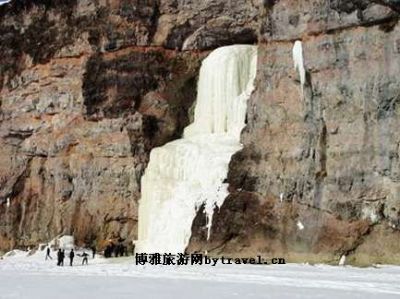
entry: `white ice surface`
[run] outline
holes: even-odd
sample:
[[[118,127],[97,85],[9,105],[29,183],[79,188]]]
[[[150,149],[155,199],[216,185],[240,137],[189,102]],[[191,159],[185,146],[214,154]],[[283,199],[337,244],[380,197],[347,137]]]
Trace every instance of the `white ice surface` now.
[[[207,266],[134,266],[132,258],[114,259],[107,260],[101,259],[89,260],[89,266],[79,266],[80,258],[76,258],[77,266],[56,267],[55,261],[44,261],[45,253],[41,252],[29,258],[20,255],[0,260],[0,299],[17,298],[21,299],[86,298],[111,299],[138,298],[205,299],[216,298],[220,299],[229,298],[278,298],[282,299],[305,298],[339,298],[343,299],[372,298],[400,298],[400,267],[363,268],[298,265],[294,264],[273,266],[221,265],[215,267]]]
[[[70,250],[75,247],[74,244],[74,237],[69,235],[64,235],[59,238],[58,239],[58,244],[59,248],[61,248],[65,250]]]

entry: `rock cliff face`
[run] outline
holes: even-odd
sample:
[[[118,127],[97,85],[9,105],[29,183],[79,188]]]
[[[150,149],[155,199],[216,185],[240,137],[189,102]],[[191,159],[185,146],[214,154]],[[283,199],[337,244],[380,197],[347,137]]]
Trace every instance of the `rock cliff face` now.
[[[195,96],[199,64],[206,50],[233,43],[252,43],[257,40],[258,10],[245,1],[238,1],[238,5],[221,1],[182,1],[100,0],[96,1],[76,0],[42,0],[24,1],[16,0],[0,7],[0,240],[0,249],[6,250],[16,246],[27,246],[51,239],[60,234],[74,234],[78,243],[90,244],[112,237],[121,237],[130,240],[137,238],[137,208],[140,195],[140,179],[147,164],[150,149],[180,137],[185,126],[189,124],[190,112]]]
[[[389,262],[400,263],[400,163],[399,159],[400,91],[400,2],[395,0],[357,1],[325,0],[300,1],[278,0],[199,1],[191,0],[123,0],[25,1],[15,0],[0,9],[0,250],[45,241],[59,234],[74,234],[79,243],[91,243],[115,236],[135,240],[137,233],[137,207],[140,196],[140,181],[151,149],[181,136],[182,130],[190,121],[200,61],[208,51],[223,45],[259,42],[259,57],[256,87],[248,106],[247,125],[241,136],[245,148],[232,158],[229,174],[230,195],[214,217],[210,240],[206,240],[205,219],[201,209],[194,221],[188,251],[205,250],[212,254],[282,256],[294,261],[316,261],[335,262],[344,254],[353,263]],[[295,40],[302,40],[306,77],[303,93],[292,59],[292,49]]]
[[[235,155],[230,164],[229,179],[231,194],[214,218],[211,240],[205,241],[204,218],[199,212],[193,227],[195,233],[191,245],[192,250],[206,249],[214,254],[249,255],[259,253],[271,256],[284,256],[293,261],[315,260],[336,263],[342,254],[349,257],[347,261],[360,264],[377,262],[400,263],[400,240],[399,145],[400,62],[398,13],[400,6],[399,1],[268,1],[266,16],[261,21],[257,88],[248,106],[248,124],[242,135],[244,149]],[[307,81],[302,95],[299,77],[293,66],[292,49],[295,40],[302,40]]]

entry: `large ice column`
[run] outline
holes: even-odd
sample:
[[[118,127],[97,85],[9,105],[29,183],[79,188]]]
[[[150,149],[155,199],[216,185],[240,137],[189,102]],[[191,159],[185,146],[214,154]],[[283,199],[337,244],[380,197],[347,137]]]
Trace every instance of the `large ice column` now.
[[[210,230],[214,208],[220,206],[228,194],[227,186],[224,182],[227,176],[228,165],[232,155],[241,148],[240,139],[240,132],[245,125],[246,103],[253,89],[253,82],[256,74],[257,56],[257,47],[246,45],[238,45],[220,48],[214,51],[203,61],[200,73],[194,123],[186,128],[183,138],[169,143],[151,151],[149,164],[142,179],[142,195],[139,207],[139,236],[137,246],[137,251],[150,253],[157,252],[179,253],[184,251],[190,239],[192,222],[199,207],[204,204]]]

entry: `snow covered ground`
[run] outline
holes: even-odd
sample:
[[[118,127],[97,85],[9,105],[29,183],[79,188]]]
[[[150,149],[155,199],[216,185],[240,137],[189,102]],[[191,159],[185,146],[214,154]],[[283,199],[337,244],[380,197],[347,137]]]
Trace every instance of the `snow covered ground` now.
[[[203,266],[135,266],[132,258],[109,259],[97,258],[89,261],[89,266],[79,266],[81,258],[77,257],[75,267],[57,267],[54,260],[44,261],[44,253],[40,252],[32,257],[26,257],[22,254],[0,260],[0,299],[19,298],[41,299],[54,298],[105,298],[109,299],[132,298],[199,298],[203,299],[216,298],[332,298],[400,298],[400,267],[363,268],[298,265],[294,264],[270,266],[231,265]]]

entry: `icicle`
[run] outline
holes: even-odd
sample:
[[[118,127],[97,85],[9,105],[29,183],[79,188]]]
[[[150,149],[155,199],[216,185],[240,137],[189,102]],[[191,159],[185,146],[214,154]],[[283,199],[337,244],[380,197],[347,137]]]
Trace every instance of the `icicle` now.
[[[194,123],[185,129],[184,138],[169,143],[162,147],[153,149],[150,156],[149,164],[142,179],[142,195],[139,207],[139,233],[137,245],[137,252],[165,252],[178,253],[184,251],[190,239],[192,223],[198,209],[204,204],[209,238],[214,209],[221,206],[228,193],[227,186],[224,182],[226,178],[230,159],[233,154],[241,149],[240,138],[240,133],[245,124],[246,105],[253,88],[253,82],[256,74],[257,56],[257,50],[255,46],[240,45],[220,48],[214,51],[203,61],[200,73]]]
[[[303,54],[302,43],[301,41],[296,41],[293,47],[293,56],[294,66],[295,68],[299,73],[301,85],[301,92],[303,96],[303,91],[304,87],[306,74],[304,64]]]

